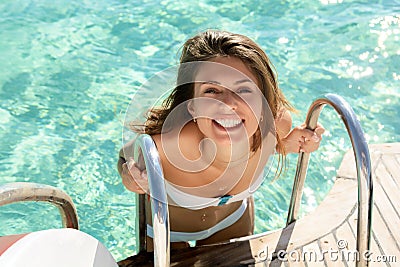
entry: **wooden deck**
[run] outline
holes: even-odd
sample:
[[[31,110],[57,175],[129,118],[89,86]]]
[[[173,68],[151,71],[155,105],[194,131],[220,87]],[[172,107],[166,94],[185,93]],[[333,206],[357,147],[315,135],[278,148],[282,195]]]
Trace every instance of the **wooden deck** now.
[[[370,150],[374,183],[374,199],[371,248],[369,252],[356,252],[357,206],[357,182],[352,151],[346,154],[339,169],[335,183],[325,200],[319,205],[315,211],[285,228],[280,230],[253,237],[246,240],[216,245],[175,250],[171,250],[171,266],[354,266],[357,258],[367,255],[370,260],[370,266],[400,266],[400,143],[371,145]],[[138,266],[153,266],[152,253],[143,253],[119,262],[119,266],[123,267]],[[271,252],[280,252],[279,255]]]

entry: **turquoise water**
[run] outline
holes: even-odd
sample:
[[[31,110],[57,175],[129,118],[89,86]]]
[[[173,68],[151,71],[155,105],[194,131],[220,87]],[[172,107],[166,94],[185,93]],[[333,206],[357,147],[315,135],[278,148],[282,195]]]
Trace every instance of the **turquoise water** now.
[[[303,1],[192,1],[96,1],[2,0],[0,4],[0,139],[0,183],[27,181],[49,184],[60,188],[69,194],[77,206],[81,229],[99,239],[120,260],[132,254],[135,248],[134,225],[134,195],[123,188],[116,170],[117,153],[121,144],[124,114],[135,93],[138,113],[147,107],[146,96],[157,97],[157,92],[136,92],[145,81],[155,73],[177,63],[179,49],[186,38],[208,28],[218,28],[245,34],[256,40],[269,54],[279,74],[280,85],[299,112],[293,119],[297,125],[304,120],[307,108],[315,97],[330,91],[341,95],[355,108],[369,143],[400,142],[400,125],[397,120],[400,114],[400,1],[343,1],[339,0]],[[351,147],[338,116],[327,107],[321,116],[321,122],[327,130],[321,149],[313,155],[304,197],[304,212],[309,212],[323,199],[330,187],[344,152]],[[296,158],[290,155],[286,173],[273,183],[271,176],[256,194],[257,215],[256,232],[273,229],[284,224]],[[0,208],[0,235],[60,227],[60,218],[55,208],[32,203],[11,205]]]

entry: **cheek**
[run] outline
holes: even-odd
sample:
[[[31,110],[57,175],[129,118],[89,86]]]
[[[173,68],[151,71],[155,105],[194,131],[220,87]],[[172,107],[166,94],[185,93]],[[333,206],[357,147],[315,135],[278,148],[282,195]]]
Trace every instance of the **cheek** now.
[[[262,101],[259,99],[252,99],[247,102],[248,103],[247,107],[248,111],[248,115],[247,120],[248,118],[247,128],[247,132],[249,136],[250,136],[254,135],[260,125],[260,123],[262,116],[262,109],[263,111],[262,105]]]
[[[246,107],[248,111],[247,112],[251,117],[258,121],[259,120],[262,113],[262,101],[259,99],[255,99],[251,98],[251,99],[246,100]]]
[[[218,109],[220,104],[220,102],[213,99],[203,98],[200,98],[193,100],[193,109],[196,117],[199,118],[203,117],[204,118],[213,118],[215,114],[215,112],[219,110]]]
[[[257,130],[259,126],[259,121],[255,118],[248,123],[246,128],[248,136],[253,136]]]
[[[196,123],[199,130],[202,134],[206,136],[210,136],[212,133],[211,128],[212,130],[211,123],[212,125],[212,120],[208,119],[204,117],[203,118],[199,118]]]

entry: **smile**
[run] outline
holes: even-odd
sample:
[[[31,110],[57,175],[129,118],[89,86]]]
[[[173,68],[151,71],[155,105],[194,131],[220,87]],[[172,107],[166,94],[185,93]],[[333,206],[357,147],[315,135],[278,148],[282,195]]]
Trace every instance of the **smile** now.
[[[242,120],[238,119],[215,119],[215,123],[216,121],[217,123],[225,128],[232,128],[237,126],[243,122]]]

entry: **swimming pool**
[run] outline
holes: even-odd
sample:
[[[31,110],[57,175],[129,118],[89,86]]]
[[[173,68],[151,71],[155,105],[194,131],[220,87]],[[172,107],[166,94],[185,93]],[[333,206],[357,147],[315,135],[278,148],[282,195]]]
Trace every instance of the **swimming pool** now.
[[[343,1],[339,0],[301,1],[192,1],[134,1],[92,1],[6,0],[0,2],[0,94],[1,98],[0,115],[0,182],[29,181],[48,184],[61,188],[71,196],[77,206],[81,229],[102,241],[119,261],[134,252],[134,194],[124,190],[116,170],[117,153],[122,143],[122,131],[125,112],[133,95],[144,100],[137,106],[138,112],[148,107],[147,96],[157,97],[157,92],[136,92],[145,81],[155,73],[177,63],[179,49],[186,38],[208,28],[218,28],[245,34],[256,40],[266,51],[277,69],[281,86],[289,99],[300,112],[294,118],[296,124],[301,123],[313,98],[328,92],[341,94],[352,106],[359,117],[369,143],[400,142],[400,125],[397,120],[400,114],[400,7],[400,1]],[[326,107],[320,119],[327,130],[321,149],[312,156],[304,198],[305,212],[313,209],[323,198],[332,184],[335,172],[345,151],[351,147],[343,126],[333,111]],[[256,194],[257,218],[255,231],[260,232],[282,226],[285,222],[296,157],[290,155],[287,173],[273,183],[271,176]],[[0,207],[0,235],[60,227],[57,210],[45,205],[19,204]]]

